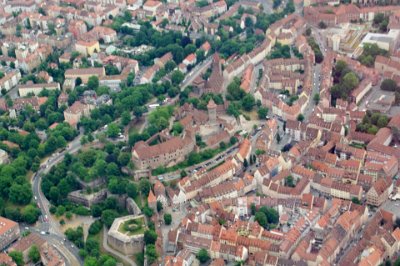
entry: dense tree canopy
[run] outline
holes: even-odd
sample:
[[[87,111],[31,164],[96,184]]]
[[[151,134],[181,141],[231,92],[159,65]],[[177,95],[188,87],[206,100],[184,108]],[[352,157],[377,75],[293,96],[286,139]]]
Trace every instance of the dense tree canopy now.
[[[198,260],[202,263],[203,263],[207,262],[210,258],[210,257],[207,250],[203,249],[200,249],[197,254],[196,256]]]
[[[382,49],[376,44],[365,43],[363,46],[363,52],[358,58],[358,59],[361,63],[361,64],[365,65],[369,67],[373,67],[375,62],[376,56],[380,55],[384,56],[388,56],[388,51]]]
[[[396,91],[398,87],[396,82],[394,80],[390,79],[386,79],[382,81],[380,88],[385,91]]]
[[[32,245],[30,249],[29,250],[28,256],[30,260],[34,263],[38,263],[40,260],[41,259],[40,256],[39,247],[38,249],[37,245]]]
[[[352,90],[354,90],[358,85],[360,81],[357,75],[348,68],[347,64],[343,61],[338,60],[336,64],[334,69],[332,73],[334,80],[334,85],[330,90],[332,98],[334,102],[339,98],[346,100],[348,100]]]
[[[373,112],[367,111],[367,112],[363,119],[361,123],[358,124],[356,129],[359,131],[364,132],[371,134],[376,134],[379,129],[387,126],[389,119],[387,116],[378,112]]]
[[[24,264],[24,260],[22,252],[18,251],[12,251],[7,254],[13,259],[13,260],[17,265],[18,266],[23,266]]]

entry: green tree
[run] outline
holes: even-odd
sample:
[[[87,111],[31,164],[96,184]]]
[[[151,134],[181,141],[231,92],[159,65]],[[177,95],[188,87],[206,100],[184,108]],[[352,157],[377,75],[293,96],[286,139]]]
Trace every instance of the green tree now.
[[[50,200],[54,203],[58,203],[60,198],[60,192],[58,188],[54,186],[52,187],[51,188],[49,192],[49,196]]]
[[[6,207],[4,210],[4,214],[6,218],[16,221],[20,221],[21,219],[21,214],[19,209],[18,208],[10,207]]]
[[[10,199],[13,203],[26,205],[27,204],[31,201],[32,195],[32,191],[29,185],[30,184],[25,184],[21,185],[17,183],[13,183],[10,188],[9,197]]]
[[[109,64],[105,66],[105,69],[106,75],[116,75],[120,74],[118,68],[115,66],[111,64]]]
[[[56,35],[55,23],[54,25],[54,23],[50,23],[49,21],[48,26],[48,34],[51,35]]]
[[[151,188],[151,184],[149,180],[147,179],[141,179],[139,184],[140,190],[144,196],[146,196],[147,197],[149,193]]]
[[[261,209],[259,210],[265,213],[267,218],[267,222],[270,224],[277,224],[279,221],[279,213],[273,208],[271,208],[263,206],[263,207],[259,208]]]
[[[196,46],[194,44],[190,43],[191,44],[186,45],[184,49],[184,53],[186,57],[187,56],[190,54],[195,52],[196,50]]]
[[[25,207],[22,212],[22,217],[25,222],[29,224],[31,224],[35,223],[38,219],[40,215],[40,211],[37,207],[32,205],[29,205]]]
[[[127,126],[131,120],[131,115],[129,111],[124,111],[121,115],[121,123],[123,126]]]
[[[261,225],[259,226],[266,227],[268,223],[268,221],[266,216],[267,215],[263,212],[260,211],[255,214],[255,221],[256,221]]]
[[[81,85],[82,83],[82,79],[79,77],[78,76],[75,80],[75,85],[76,87]]]
[[[178,135],[182,133],[183,129],[183,127],[181,123],[179,122],[175,122],[177,123],[174,123],[172,127],[172,131],[173,135],[177,136]]]
[[[90,235],[94,235],[98,234],[101,230],[103,226],[102,222],[99,220],[97,220],[91,224],[88,231]]]
[[[7,254],[13,259],[13,261],[18,265],[16,266],[20,266],[24,265],[23,255],[22,252],[18,251],[12,251]]]
[[[375,59],[377,55],[388,56],[388,51],[381,49],[377,44],[373,44],[367,43],[363,45],[363,52],[359,58],[358,59],[361,63],[361,64],[365,65],[369,67],[373,67],[375,60]]]
[[[125,10],[123,14],[123,19],[127,22],[131,22],[132,20],[132,15],[130,11],[129,10]]]
[[[165,213],[164,216],[164,221],[166,225],[170,225],[172,222],[172,215],[168,213]]]
[[[318,28],[325,29],[327,28],[327,25],[322,21],[320,21],[318,25],[320,27]]]
[[[127,77],[126,84],[128,87],[132,86],[134,83],[135,78],[135,74],[132,72],[130,73],[129,73]]]
[[[100,259],[99,264],[105,266],[115,266],[117,265],[117,261],[112,257],[107,255],[104,255],[100,257]]]
[[[113,210],[106,210],[102,212],[101,219],[104,224],[109,228],[110,228],[114,220],[119,216],[117,212]]]
[[[382,81],[380,88],[385,91],[396,91],[397,87],[397,83],[394,80],[390,79],[386,79]]]
[[[159,201],[157,201],[157,206],[156,204],[157,212],[160,212],[163,208],[163,206],[161,202]]]
[[[126,186],[126,191],[129,197],[131,197],[133,200],[138,194],[138,188],[136,184],[134,183],[128,183]]]
[[[202,62],[205,58],[205,51],[203,50],[200,50],[196,51],[196,57],[198,62]]]
[[[99,86],[99,80],[97,76],[92,76],[90,77],[89,78],[87,83],[87,87],[92,90],[96,90]]]
[[[226,148],[226,143],[222,141],[219,143],[219,146],[221,150],[225,150]]]
[[[57,207],[56,216],[60,216],[64,215],[64,214],[66,210],[66,208],[62,205],[60,205]]]
[[[251,111],[254,105],[255,105],[255,101],[254,96],[250,94],[246,94],[242,100],[242,106],[245,111]]]
[[[229,98],[232,100],[240,100],[245,96],[245,92],[244,91],[240,86],[241,83],[239,78],[234,78],[234,80],[228,85],[227,90],[228,93],[227,98]]]
[[[151,244],[146,246],[146,254],[149,265],[153,264],[158,258],[159,256],[154,245],[155,244]]]
[[[343,85],[347,90],[351,90],[357,87],[359,83],[359,79],[358,78],[355,74],[354,72],[348,72],[343,78]]]
[[[356,204],[361,205],[361,203],[359,199],[355,197],[353,197],[352,200],[352,202]]]
[[[294,178],[290,175],[286,177],[285,178],[285,186],[291,187],[295,187]]]
[[[254,26],[254,22],[253,21],[250,17],[246,17],[245,20],[245,27],[248,28],[252,28]],[[282,1],[280,0],[273,0],[276,1]]]
[[[316,63],[321,63],[323,61],[324,57],[321,51],[319,50],[315,52],[315,59]]]
[[[157,233],[153,230],[146,230],[144,233],[144,241],[146,245],[155,244],[156,241],[158,236],[157,237]]]
[[[130,154],[126,152],[121,152],[119,155],[117,161],[118,159],[118,164],[121,166],[125,166],[129,163],[130,159]]]
[[[379,117],[376,124],[378,128],[381,128],[386,127],[389,121],[388,117],[383,115]]]
[[[304,121],[304,115],[302,114],[300,114],[297,116],[297,120],[301,122]]]
[[[147,206],[144,206],[142,210],[142,211],[146,216],[150,218],[151,217],[152,217],[154,213],[153,209]]]
[[[279,133],[277,133],[276,138],[278,145],[280,143],[281,139],[281,137]]]
[[[227,109],[227,113],[230,115],[231,115],[236,118],[238,118],[240,115],[240,113],[238,105],[235,103],[230,103]]]
[[[38,9],[38,13],[44,15],[42,16],[46,16],[47,15],[45,11],[42,7],[39,7]]]
[[[39,247],[38,249],[37,245],[32,245],[30,249],[29,250],[28,256],[31,261],[36,264],[37,263],[39,262],[41,258],[40,256]]]
[[[257,211],[256,206],[254,203],[251,203],[251,207],[250,205],[251,209],[251,214],[254,215],[256,214],[256,209]]]
[[[183,80],[184,79],[184,75],[181,71],[177,70],[176,70],[172,73],[171,77],[171,81],[174,86],[176,86],[180,84]]]
[[[280,6],[282,1],[280,0],[273,0],[273,9],[275,9]]]
[[[200,262],[201,263],[206,263],[210,258],[210,257],[207,250],[205,249],[200,249],[197,254],[196,257]]]
[[[313,97],[313,102],[314,100],[315,105],[318,105],[320,100],[320,94],[319,93],[315,93]]]
[[[112,122],[109,126],[108,124],[107,131],[107,136],[111,138],[116,138],[120,132],[120,129],[117,124],[113,123]]]
[[[180,173],[180,177],[182,178],[187,176],[187,174],[185,170],[182,170]]]
[[[258,118],[261,119],[266,119],[267,115],[268,115],[269,109],[266,107],[260,107],[257,112],[258,114]]]
[[[17,24],[16,27],[16,35],[15,33],[16,37],[20,37],[23,35],[21,34],[22,26],[19,24]]]
[[[68,211],[68,212],[65,213],[65,217],[69,220],[71,220],[73,215],[72,214],[72,213]]]
[[[376,14],[375,15],[373,20],[373,24],[375,25],[378,25],[384,21],[385,17],[383,13],[378,13]]]
[[[165,69],[168,73],[175,69],[176,67],[176,63],[172,60],[168,61],[165,65]]]

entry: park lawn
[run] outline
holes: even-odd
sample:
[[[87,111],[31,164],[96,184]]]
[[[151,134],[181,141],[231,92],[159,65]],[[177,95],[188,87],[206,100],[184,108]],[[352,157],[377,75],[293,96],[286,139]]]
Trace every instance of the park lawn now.
[[[118,231],[129,236],[140,235],[140,234],[144,234],[145,230],[146,230],[145,221],[143,217],[139,217],[139,218],[132,219],[125,222],[121,224],[119,228],[118,227]],[[141,227],[134,231],[133,232],[125,230],[124,226],[125,224],[130,222],[134,220],[137,220],[138,222],[138,224],[137,225]],[[134,224],[133,222],[132,224]]]
[[[33,173],[30,169],[30,172],[29,170],[26,176],[28,182],[32,182],[33,181],[34,171]]]
[[[249,117],[250,117],[250,121],[258,121],[259,119],[257,111],[257,108],[253,108],[253,110],[249,112],[242,110],[240,111],[244,114]]]
[[[143,200],[141,194],[142,193],[138,193],[134,199],[135,202],[141,210],[142,206],[143,208]]]

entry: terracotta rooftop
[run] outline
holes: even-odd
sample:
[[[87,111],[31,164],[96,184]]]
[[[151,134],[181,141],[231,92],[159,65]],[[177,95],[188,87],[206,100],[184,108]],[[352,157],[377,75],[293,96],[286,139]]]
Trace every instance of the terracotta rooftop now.
[[[14,245],[12,247],[13,250],[15,250],[23,252],[27,250],[33,245],[35,245],[39,247],[39,248],[44,244],[46,243],[46,240],[41,237],[37,234],[36,233],[32,233],[25,237],[24,237],[20,240]]]

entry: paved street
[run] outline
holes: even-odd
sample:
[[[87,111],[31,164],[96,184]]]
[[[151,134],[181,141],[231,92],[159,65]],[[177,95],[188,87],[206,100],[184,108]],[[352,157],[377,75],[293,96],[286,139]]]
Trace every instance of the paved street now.
[[[81,134],[71,142],[68,147],[64,152],[60,153],[56,153],[42,163],[40,168],[38,172],[34,174],[33,181],[33,194],[37,199],[37,203],[42,213],[42,220],[38,222],[37,227],[31,229],[40,232],[50,232],[46,235],[46,239],[50,239],[49,243],[50,242],[56,244],[65,243],[58,246],[62,253],[65,257],[68,264],[66,265],[82,265],[83,261],[79,255],[79,249],[77,248],[69,241],[63,242],[64,236],[60,229],[60,226],[57,221],[54,221],[51,216],[49,211],[50,203],[43,194],[40,187],[42,178],[52,167],[63,160],[65,153],[74,153],[78,151],[81,146],[80,139],[83,135]],[[43,218],[47,220],[43,221]]]
[[[314,72],[312,88],[312,92],[310,96],[309,101],[305,109],[303,114],[305,118],[305,121],[307,121],[309,117],[312,113],[313,112],[315,107],[315,103],[313,99],[314,95],[320,91],[321,79],[320,81],[321,64],[316,64],[314,67]]]
[[[161,225],[161,230],[163,238],[163,250],[167,250],[168,237],[168,233],[171,228],[177,228],[183,219],[187,214],[187,210],[189,203],[181,205],[176,211],[173,211],[173,207],[169,206],[165,208],[164,213],[170,213],[172,216],[172,221],[171,225],[168,226],[164,224]],[[160,219],[162,219],[162,215],[160,215]]]
[[[43,226],[40,228],[24,224],[20,224],[20,228],[21,232],[26,231],[35,232],[47,241],[66,259],[66,265],[70,266],[81,265],[84,263],[80,258],[78,253],[73,252],[74,249],[77,250],[77,248],[72,248],[73,244],[68,241],[64,241],[65,237],[55,234],[51,233],[47,234],[42,233],[48,231],[45,231],[46,226]]]
[[[181,85],[181,89],[182,91],[189,85],[200,75],[205,72],[212,62],[212,56],[209,56],[208,58],[201,63],[199,64],[195,67],[188,73],[186,75]]]
[[[400,201],[398,200],[396,201],[388,200],[383,204],[381,205],[379,209],[382,209],[387,211],[392,212],[396,214],[400,214]]]

